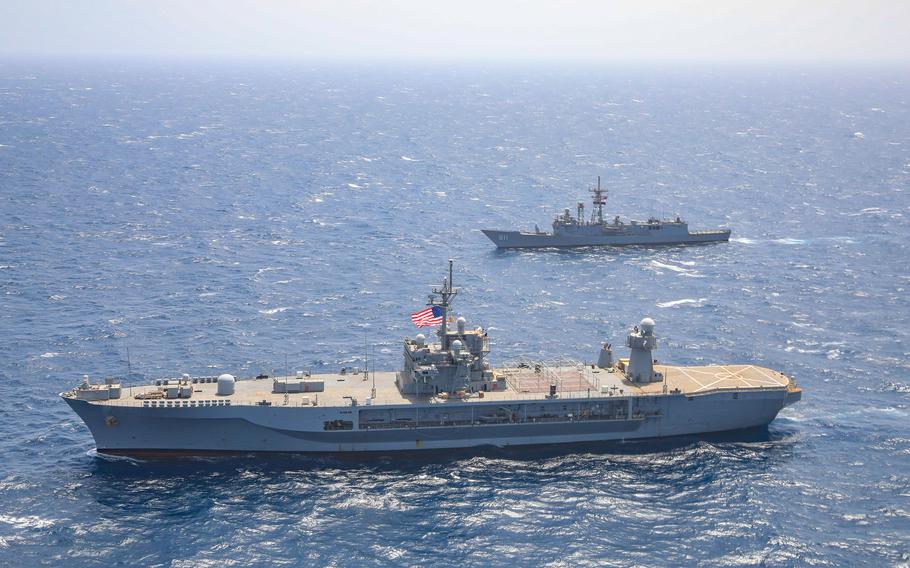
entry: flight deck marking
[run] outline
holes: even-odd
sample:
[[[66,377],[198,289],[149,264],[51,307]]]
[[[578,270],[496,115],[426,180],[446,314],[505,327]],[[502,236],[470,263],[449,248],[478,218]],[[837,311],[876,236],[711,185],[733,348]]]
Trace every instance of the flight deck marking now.
[[[717,380],[706,385],[703,385],[694,392],[700,392],[725,381],[738,381],[750,388],[760,388],[764,386],[783,386],[783,384],[773,377],[770,376],[761,369],[752,365],[747,365],[738,371],[734,372],[725,366],[720,367],[725,370],[713,374]],[[746,377],[746,371],[754,371],[762,377]],[[730,385],[734,387],[740,385]]]
[[[755,367],[750,365],[750,367],[754,369],[758,372],[764,376],[771,382],[776,385],[780,386],[784,386],[784,383],[779,380],[775,377],[768,375],[763,369]]]
[[[713,376],[716,380],[703,386],[695,392],[700,392],[720,383],[733,380],[743,380],[743,378],[737,373],[730,371],[727,367],[721,366],[722,371],[715,372]]]
[[[690,375],[685,369],[677,367],[676,370],[677,370],[686,377],[693,382],[703,388],[704,388],[704,385],[699,381]],[[697,389],[700,390],[702,389]]]
[[[696,391],[697,392],[701,392],[699,391],[705,390],[719,383],[721,383],[729,380],[730,379],[729,375],[728,377],[721,378],[707,385],[705,385],[701,388]]]
[[[748,370],[752,370],[761,375],[764,376],[767,381],[764,380],[760,377],[752,377],[748,379],[743,378],[753,387],[752,382],[756,382],[758,387],[766,386],[770,383],[771,386],[781,386],[779,382],[770,377],[766,374],[759,368],[752,365],[747,365],[749,366],[744,367],[743,372]]]

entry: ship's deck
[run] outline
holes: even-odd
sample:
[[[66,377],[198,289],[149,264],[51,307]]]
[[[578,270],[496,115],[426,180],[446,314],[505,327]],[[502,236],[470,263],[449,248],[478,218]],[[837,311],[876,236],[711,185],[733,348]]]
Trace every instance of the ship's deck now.
[[[544,399],[548,396],[551,384],[556,384],[559,398],[657,395],[666,392],[697,395],[719,390],[787,388],[791,379],[777,371],[752,365],[727,365],[686,367],[655,365],[655,371],[664,374],[665,381],[642,384],[630,383],[619,370],[609,371],[589,366],[576,365],[559,367],[539,366],[499,369],[495,372],[506,377],[506,388],[465,398],[401,394],[395,384],[396,372],[376,372],[375,377],[376,396],[372,401],[373,405],[425,403],[445,403],[449,401],[485,402]],[[314,405],[325,407],[351,405],[351,396],[362,406],[372,395],[373,375],[333,373],[314,375],[310,378],[324,381],[324,391],[304,393],[272,393],[273,378],[237,380],[234,395],[216,396],[217,385],[213,383],[194,384],[193,401],[230,401],[230,405],[253,405],[265,403],[274,406],[297,406]],[[145,401],[135,398],[136,394],[156,391],[158,386],[123,387],[122,399],[96,402],[100,404],[142,406]]]

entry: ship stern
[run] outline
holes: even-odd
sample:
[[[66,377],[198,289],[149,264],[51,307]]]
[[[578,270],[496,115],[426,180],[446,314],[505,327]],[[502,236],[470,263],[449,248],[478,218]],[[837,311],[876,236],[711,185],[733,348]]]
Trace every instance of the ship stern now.
[[[784,403],[784,407],[789,406],[798,402],[802,399],[802,389],[792,384],[788,387],[786,397]]]

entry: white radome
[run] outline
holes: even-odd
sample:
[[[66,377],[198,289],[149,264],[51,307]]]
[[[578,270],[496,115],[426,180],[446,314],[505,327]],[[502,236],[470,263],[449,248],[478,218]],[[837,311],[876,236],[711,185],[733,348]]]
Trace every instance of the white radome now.
[[[647,317],[642,319],[640,323],[640,327],[643,332],[648,333],[653,333],[655,326],[655,322],[651,317]]]
[[[217,380],[217,395],[222,396],[229,396],[234,394],[235,390],[235,379],[233,375],[225,373],[219,376]]]

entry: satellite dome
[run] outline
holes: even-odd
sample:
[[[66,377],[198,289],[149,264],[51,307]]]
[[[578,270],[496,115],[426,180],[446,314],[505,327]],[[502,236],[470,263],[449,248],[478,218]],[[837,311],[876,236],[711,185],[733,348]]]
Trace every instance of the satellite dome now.
[[[415,341],[418,347],[418,348],[422,348],[424,346],[426,338],[424,334],[417,334]]]
[[[460,340],[456,340],[454,341],[453,341],[451,346],[453,350],[456,354],[460,352],[463,346],[462,342]]]
[[[458,332],[458,333],[463,334],[465,331],[466,321],[464,317],[458,317],[456,321]]]
[[[654,320],[649,317],[645,317],[647,318],[642,319],[640,323],[640,327],[643,332],[648,334],[653,333],[654,328],[655,324]]]
[[[234,394],[235,388],[235,378],[230,374],[222,374],[217,379],[217,385],[216,394],[220,396],[229,396]]]

